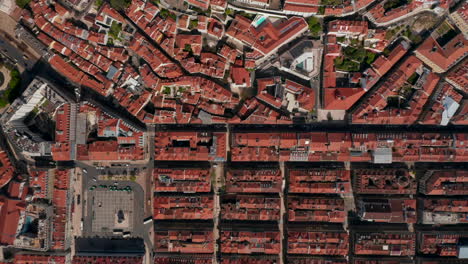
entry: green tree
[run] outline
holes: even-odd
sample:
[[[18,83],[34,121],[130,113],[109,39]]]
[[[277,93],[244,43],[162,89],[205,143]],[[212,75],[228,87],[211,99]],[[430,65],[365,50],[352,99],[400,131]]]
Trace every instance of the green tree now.
[[[116,39],[120,39],[119,36],[120,33],[122,29],[122,24],[115,21],[112,21],[112,22],[111,26],[109,30],[109,34],[112,38]]]
[[[322,5],[319,7],[318,14],[322,15],[325,14],[325,8],[326,10],[325,6]]]
[[[189,29],[193,29],[197,28],[199,21],[196,19],[192,19],[194,20],[190,20]]]
[[[21,81],[21,77],[19,71],[16,69],[14,69],[10,71],[10,75],[11,79],[8,86],[8,90],[7,88],[0,97],[0,108],[1,108],[5,107],[8,103],[12,103],[20,94]]]
[[[110,0],[110,3],[111,7],[117,10],[122,11],[126,9],[131,4],[131,0]]]
[[[99,8],[103,5],[104,1],[102,0],[96,0],[94,4]]]
[[[313,36],[318,36],[322,29],[322,27],[320,21],[317,17],[313,16],[311,16],[308,20],[309,29],[310,31]]]
[[[21,8],[25,8],[30,2],[32,0],[16,0],[16,2],[17,6]]]
[[[375,61],[376,57],[377,54],[369,51],[367,51],[366,54],[366,63],[370,65],[371,64]]]

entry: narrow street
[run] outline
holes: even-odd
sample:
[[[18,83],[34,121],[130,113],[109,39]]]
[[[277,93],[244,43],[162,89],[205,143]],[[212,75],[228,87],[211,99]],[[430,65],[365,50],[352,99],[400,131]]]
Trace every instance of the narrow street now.
[[[219,229],[221,208],[220,207],[220,192],[224,187],[225,182],[224,175],[224,163],[212,163],[212,172],[213,177],[212,182],[213,186],[212,186],[214,198],[214,208],[213,231],[213,236],[215,243],[215,249],[213,257],[213,263],[218,264],[217,257],[217,253],[219,250],[219,246],[218,241],[220,237],[220,231]]]
[[[280,200],[280,219],[278,222],[281,240],[280,241],[280,254],[279,258],[280,264],[284,264],[285,262],[285,258],[284,253],[286,249],[285,240],[286,236],[284,226],[285,219],[287,219],[286,200],[285,194],[286,182],[286,176],[285,162],[280,162],[280,167],[282,178],[282,188],[280,194],[279,192]]]

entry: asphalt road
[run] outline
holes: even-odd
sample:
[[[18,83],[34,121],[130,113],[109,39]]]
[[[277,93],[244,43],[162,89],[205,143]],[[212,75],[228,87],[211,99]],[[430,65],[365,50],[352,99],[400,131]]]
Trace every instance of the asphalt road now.
[[[3,34],[0,34],[0,45],[1,49],[0,52],[8,57],[14,61],[22,68],[29,70],[31,70],[34,65],[37,61],[32,58],[23,56],[25,53],[15,47],[15,46],[11,45],[9,41],[5,38]]]

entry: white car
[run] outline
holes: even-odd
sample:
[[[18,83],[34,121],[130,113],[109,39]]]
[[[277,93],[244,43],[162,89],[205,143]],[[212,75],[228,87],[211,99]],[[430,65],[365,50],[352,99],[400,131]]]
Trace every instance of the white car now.
[[[87,170],[85,169],[82,170],[84,171],[82,172],[87,173]]]

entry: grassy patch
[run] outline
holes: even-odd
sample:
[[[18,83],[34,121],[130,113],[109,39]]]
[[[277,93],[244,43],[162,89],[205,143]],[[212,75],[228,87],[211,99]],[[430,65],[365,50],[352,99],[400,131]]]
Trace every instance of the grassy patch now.
[[[192,52],[191,45],[189,44],[185,44],[185,45],[183,50],[187,52]]]
[[[356,62],[344,57],[340,57],[335,59],[335,67],[339,70],[348,72],[352,72],[359,71],[360,67],[360,63]]]
[[[111,7],[117,10],[122,11],[126,9],[126,8],[130,6],[131,2],[131,0],[110,0],[110,3]]]
[[[177,16],[173,13],[166,9],[161,9],[160,14],[161,17],[165,19],[169,17],[173,19],[174,20],[176,20]]]
[[[163,94],[169,95],[170,93],[171,95],[171,89],[172,91],[171,87],[167,86],[165,86],[163,90]]]
[[[368,65],[372,64],[375,60],[377,56],[377,54],[369,51],[366,51],[366,62]]]
[[[405,36],[414,43],[417,44],[421,42],[422,40],[421,36],[419,34],[413,33],[408,27],[403,33],[404,37]]]
[[[339,58],[335,59],[335,66],[339,69],[345,71],[357,71],[362,67],[360,66],[364,64],[371,65],[375,60],[378,54],[365,50],[362,46],[358,45],[357,47],[348,46],[343,48],[343,56]]]
[[[253,20],[255,18],[255,14],[252,14],[241,11],[241,12],[236,13],[247,18],[251,20]]]
[[[384,6],[385,11],[391,10],[407,4],[410,3],[410,0],[388,0],[384,5]]]
[[[189,29],[196,29],[198,26],[199,21],[196,19],[192,20],[190,20],[189,27]]]
[[[17,6],[21,8],[25,8],[30,2],[32,0],[17,0],[15,1]]]
[[[436,30],[436,33],[439,35],[444,35],[444,34],[452,29],[450,25],[446,22],[442,23]]]
[[[97,8],[99,8],[103,5],[104,1],[102,0],[96,0],[94,3]]]
[[[385,37],[386,40],[390,40],[391,39],[401,30],[402,26],[399,26],[395,27],[389,30],[387,30]]]
[[[309,29],[312,35],[314,36],[318,36],[321,31],[322,31],[322,27],[320,21],[317,17],[313,16],[311,16],[308,20]]]
[[[350,38],[350,44],[353,46],[357,46],[355,47],[360,46],[362,45],[362,44],[359,39],[355,38]]]
[[[414,73],[408,78],[407,82],[412,85],[414,85],[419,78],[419,74],[415,72],[416,73]]]
[[[323,15],[325,12],[326,7],[322,5],[321,5],[318,10],[318,14]]]
[[[111,26],[109,30],[109,34],[113,39],[117,40],[121,39],[119,37],[119,35],[122,29],[122,24],[115,21],[112,21],[112,22]]]
[[[233,9],[227,8],[225,11],[225,15],[228,16],[233,15],[235,13]]]
[[[330,6],[335,6],[342,5],[343,3],[343,1],[341,0],[321,0],[320,3],[321,5]]]
[[[190,9],[200,14],[202,14],[206,16],[209,16],[211,13],[211,8],[209,8],[206,10],[204,10],[195,6],[190,6]]]
[[[20,94],[19,92],[21,84],[21,77],[19,72],[17,69],[13,69],[10,73],[11,80],[10,80],[8,89],[6,89],[0,97],[0,108],[1,108],[5,107],[8,103],[12,103]]]
[[[366,58],[366,50],[363,48],[355,48],[350,46],[343,48],[343,53],[348,59],[356,61],[360,63],[364,62],[364,61]]]

